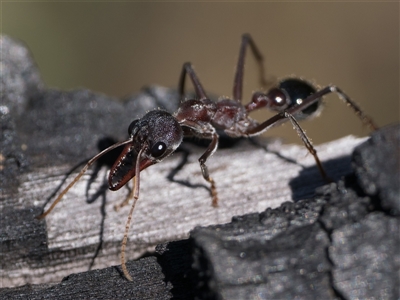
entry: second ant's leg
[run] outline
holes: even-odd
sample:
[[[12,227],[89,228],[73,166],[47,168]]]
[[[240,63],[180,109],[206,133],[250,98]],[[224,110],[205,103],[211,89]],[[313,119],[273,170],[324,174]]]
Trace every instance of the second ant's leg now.
[[[217,208],[218,204],[218,197],[216,188],[215,183],[215,181],[210,177],[208,169],[205,163],[208,158],[209,157],[215,152],[218,146],[218,135],[215,131],[212,136],[212,140],[210,144],[205,152],[199,159],[199,161],[203,177],[207,181],[211,184],[211,188],[212,206]]]
[[[236,71],[234,79],[233,92],[233,96],[234,100],[241,101],[242,99],[243,80],[244,72],[244,64],[246,52],[247,45],[249,45],[252,52],[257,62],[259,69],[260,75],[260,84],[265,87],[267,84],[265,77],[263,62],[263,57],[254,42],[250,35],[251,34],[243,34],[242,39]]]
[[[178,90],[181,102],[183,101],[185,90],[185,84],[186,74],[188,75],[192,82],[194,86],[196,94],[199,98],[199,99],[203,99],[208,98],[196,74],[193,69],[191,63],[187,62],[188,63],[184,63],[182,70],[180,79],[179,81]]]

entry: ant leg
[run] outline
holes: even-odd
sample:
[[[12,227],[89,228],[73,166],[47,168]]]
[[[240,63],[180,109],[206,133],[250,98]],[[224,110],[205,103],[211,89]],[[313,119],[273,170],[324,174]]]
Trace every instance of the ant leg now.
[[[328,94],[332,93],[336,93],[340,99],[344,101],[354,112],[361,120],[365,125],[369,126],[372,131],[378,130],[378,127],[372,119],[372,118],[365,114],[357,104],[347,95],[338,87],[333,85],[330,85],[311,95],[303,101],[300,105],[295,107],[288,110],[291,114],[295,114],[297,112],[302,110],[312,104],[316,102],[320,98]]]
[[[186,73],[189,76],[194,86],[196,94],[199,98],[200,99],[204,99],[208,98],[205,92],[203,87],[200,82],[191,64],[192,63],[186,62],[183,66],[179,82],[178,89],[180,98],[180,102],[183,102],[184,98],[185,83]]]
[[[296,130],[299,137],[300,137],[304,144],[307,149],[313,156],[316,162],[318,168],[323,178],[328,182],[333,182],[333,180],[328,177],[320,161],[316,151],[310,140],[307,136],[305,132],[301,127],[297,121],[294,117],[292,117],[294,116],[286,111],[284,113],[285,117],[289,119],[292,124],[294,129]]]
[[[91,159],[88,162],[83,168],[80,172],[73,180],[59,195],[50,207],[45,212],[35,218],[40,219],[41,219],[47,216],[61,200],[63,197],[76,182],[81,178],[90,166],[102,156],[108,152],[116,148],[121,146],[133,142],[130,140],[125,140],[127,141],[120,142],[113,145],[107,148],[96,155]]]
[[[365,125],[369,126],[372,131],[378,130],[378,127],[372,119],[372,118],[365,114],[357,104],[346,94],[338,87],[333,85],[330,85],[318,91],[304,99],[302,103],[287,110],[291,114],[295,115],[296,113],[301,111],[316,102],[321,98],[326,95],[332,93],[336,93],[340,99],[346,103],[354,112],[360,119]]]
[[[212,140],[210,144],[205,152],[199,159],[199,161],[203,177],[207,181],[211,184],[211,188],[212,206],[217,208],[218,204],[218,197],[216,188],[215,183],[215,181],[210,177],[208,169],[205,163],[208,158],[209,157],[215,152],[218,146],[218,134],[214,131],[212,134]]]
[[[239,56],[234,79],[233,92],[233,96],[234,100],[241,101],[242,99],[242,93],[244,70],[244,65],[246,50],[247,45],[249,45],[255,58],[259,68],[260,83],[264,88],[267,84],[267,80],[265,79],[265,75],[263,63],[263,57],[260,51],[259,51],[250,35],[251,34],[242,34],[242,40],[240,48]]]
[[[333,181],[327,176],[325,171],[320,161],[316,151],[312,144],[310,140],[307,136],[305,132],[301,127],[290,111],[285,111],[278,114],[255,127],[247,131],[246,134],[250,136],[260,134],[264,132],[273,126],[279,124],[288,119],[289,119],[293,126],[293,127],[297,132],[299,136],[302,140],[304,144],[307,149],[313,156],[316,162],[318,168],[323,178],[329,182]]]

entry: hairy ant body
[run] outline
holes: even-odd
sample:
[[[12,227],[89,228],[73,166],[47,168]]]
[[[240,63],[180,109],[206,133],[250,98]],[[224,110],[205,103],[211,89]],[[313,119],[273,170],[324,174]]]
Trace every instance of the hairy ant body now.
[[[369,116],[365,115],[359,107],[344,93],[336,86],[330,85],[318,91],[310,84],[305,81],[296,78],[284,79],[276,86],[265,92],[255,92],[247,105],[242,104],[242,90],[246,49],[249,46],[258,64],[261,84],[266,85],[266,81],[264,77],[263,58],[249,34],[243,34],[233,87],[233,99],[224,98],[214,102],[209,99],[190,63],[184,63],[178,87],[180,98],[180,106],[174,115],[162,110],[155,110],[151,111],[141,118],[132,122],[128,129],[129,139],[111,146],[93,157],[76,177],[60,194],[48,210],[38,217],[43,219],[95,161],[108,152],[116,148],[124,145],[122,152],[110,170],[108,181],[110,189],[114,191],[119,189],[133,178],[134,187],[130,195],[117,208],[127,204],[132,197],[134,200],[127,221],[121,249],[121,262],[123,273],[128,280],[132,280],[125,263],[125,251],[132,214],[136,203],[139,197],[140,171],[161,161],[175,151],[181,143],[184,137],[193,136],[204,139],[210,139],[211,142],[199,160],[201,170],[204,178],[211,186],[212,205],[216,207],[218,203],[217,191],[214,180],[210,177],[206,163],[207,159],[217,150],[219,137],[216,129],[222,130],[231,137],[247,137],[261,134],[270,128],[289,120],[308,150],[312,154],[323,177],[328,178],[312,144],[296,120],[303,120],[315,115],[320,111],[323,96],[335,92],[359,117],[366,124],[374,131],[377,127]],[[249,117],[249,113],[260,108],[266,108],[279,113],[265,121],[260,123]],[[186,75],[193,83],[197,99],[184,100]]]

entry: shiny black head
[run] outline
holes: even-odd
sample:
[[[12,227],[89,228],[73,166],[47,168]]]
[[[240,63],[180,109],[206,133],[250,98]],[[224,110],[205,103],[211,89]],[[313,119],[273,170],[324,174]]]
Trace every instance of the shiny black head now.
[[[169,155],[174,152],[181,143],[183,138],[183,132],[180,125],[172,115],[166,111],[156,110],[148,113],[140,119],[133,121],[129,127],[128,132],[132,141],[126,145],[121,154],[111,169],[109,177],[109,186],[111,190],[116,190],[120,188],[136,175],[135,172],[136,163],[140,150],[142,153],[139,162],[140,171],[151,165],[156,164]]]
[[[128,132],[134,143],[138,153],[143,146],[146,146],[145,156],[152,160],[161,160],[173,152],[182,143],[183,133],[181,127],[174,117],[168,112],[160,110],[155,110],[148,113],[140,119],[133,121],[129,127]]]

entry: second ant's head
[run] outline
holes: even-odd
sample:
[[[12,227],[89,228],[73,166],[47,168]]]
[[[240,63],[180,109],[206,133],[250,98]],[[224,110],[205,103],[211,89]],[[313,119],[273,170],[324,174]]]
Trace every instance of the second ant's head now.
[[[141,171],[148,167],[161,161],[176,150],[181,143],[183,138],[183,132],[180,125],[170,113],[160,110],[155,110],[148,113],[140,119],[133,121],[130,125],[128,129],[129,136],[132,141],[126,145],[119,157],[110,170],[109,179],[109,188],[112,190],[117,190],[127,183],[128,181],[136,175],[135,172],[136,162],[139,161],[139,167]],[[141,158],[137,157],[141,151]]]

